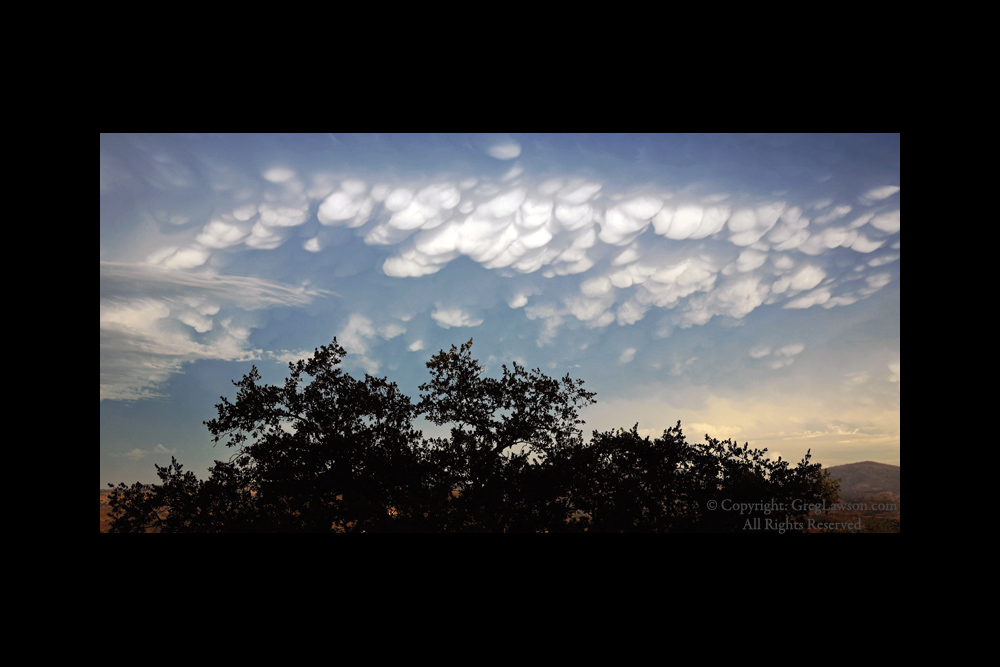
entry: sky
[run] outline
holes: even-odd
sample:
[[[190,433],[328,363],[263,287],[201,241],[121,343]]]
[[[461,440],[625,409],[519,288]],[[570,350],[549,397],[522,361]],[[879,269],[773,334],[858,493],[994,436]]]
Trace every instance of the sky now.
[[[221,396],[235,399],[235,381],[256,365],[267,383],[281,383],[291,362],[336,339],[347,351],[342,368],[355,377],[385,376],[416,401],[432,354],[473,339],[472,353],[495,378],[512,361],[555,377],[581,378],[598,401],[583,410],[584,432],[633,427],[653,438],[680,421],[688,440],[733,439],[795,463],[808,451],[825,466],[868,460],[900,464],[900,138],[898,134],[494,134],[100,135],[101,485],[158,481],[154,466],[177,460],[204,480],[214,460],[226,460],[232,452],[213,443],[206,426]],[[420,423],[425,435],[444,435],[431,424]]]

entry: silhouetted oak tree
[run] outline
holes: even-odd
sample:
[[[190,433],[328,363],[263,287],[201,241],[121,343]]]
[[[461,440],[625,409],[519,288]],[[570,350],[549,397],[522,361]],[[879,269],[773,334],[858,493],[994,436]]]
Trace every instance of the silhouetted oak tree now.
[[[811,452],[793,469],[786,460],[771,460],[763,451],[706,436],[704,443],[688,444],[678,423],[655,439],[638,435],[638,424],[630,430],[594,432],[591,442],[562,464],[571,479],[571,503],[583,516],[580,520],[591,532],[745,532],[755,530],[767,532],[778,524],[803,523],[810,506],[837,499],[838,488],[819,464],[810,464]]]
[[[228,461],[216,461],[203,482],[173,459],[168,467],[156,467],[161,484],[114,487],[109,497],[112,532],[400,532],[509,532],[572,531],[617,532],[737,531],[745,528],[746,517],[735,512],[707,510],[711,501],[747,504],[797,499],[801,504],[834,498],[836,489],[808,457],[795,468],[765,458],[764,452],[707,437],[704,444],[688,445],[678,424],[655,440],[638,436],[638,430],[594,433],[590,443],[583,443],[579,410],[595,401],[581,380],[556,379],[514,363],[492,379],[471,355],[471,342],[437,353],[427,364],[431,378],[421,386],[417,405],[384,378],[354,379],[338,367],[346,352],[335,341],[316,349],[312,357],[291,364],[283,385],[264,385],[255,366],[238,382],[235,401],[221,397],[217,417],[205,423],[215,440],[234,450]],[[450,437],[425,439],[412,425],[421,414],[437,425],[450,425]]]
[[[407,529],[394,508],[421,509],[423,476],[420,464],[419,433],[412,428],[416,408],[394,383],[367,375],[363,381],[356,380],[337,367],[346,351],[334,341],[317,349],[311,358],[289,364],[289,376],[282,385],[263,385],[256,366],[234,385],[239,389],[234,403],[222,396],[217,418],[205,423],[216,440],[235,450],[228,462],[216,461],[204,486],[188,483],[174,494],[174,479],[160,474],[165,484],[141,491],[118,488],[118,497],[109,499],[113,512],[112,530],[126,533],[152,517],[149,527],[166,531],[198,530],[219,531],[347,531]]]
[[[559,504],[558,481],[546,474],[551,467],[546,462],[582,444],[579,409],[594,402],[594,393],[583,389],[583,380],[549,378],[538,369],[528,371],[514,361],[511,370],[503,364],[501,378],[483,376],[483,368],[471,355],[472,341],[439,353],[427,363],[432,379],[421,386],[420,412],[437,425],[451,424],[451,438],[433,440],[436,467],[444,472],[448,484],[458,492],[452,496],[450,529],[494,532],[544,530],[554,521],[565,521],[569,508]]]

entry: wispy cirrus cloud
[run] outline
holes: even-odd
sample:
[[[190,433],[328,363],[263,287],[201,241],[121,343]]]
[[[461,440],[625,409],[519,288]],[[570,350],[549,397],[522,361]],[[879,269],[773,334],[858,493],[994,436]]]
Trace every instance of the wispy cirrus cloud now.
[[[258,358],[262,351],[248,346],[247,341],[256,321],[253,312],[278,307],[300,307],[327,293],[255,278],[207,275],[149,265],[101,262],[101,400],[132,400],[160,396],[159,387],[187,363],[200,359],[244,360]]]

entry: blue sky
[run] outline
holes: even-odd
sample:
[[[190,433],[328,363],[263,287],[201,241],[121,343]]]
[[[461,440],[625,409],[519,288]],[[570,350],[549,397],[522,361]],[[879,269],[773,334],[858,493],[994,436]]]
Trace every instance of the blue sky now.
[[[900,464],[900,136],[896,135],[510,134],[425,135],[101,135],[101,484],[156,480],[154,465],[176,459],[203,478],[214,459],[227,459],[230,451],[213,446],[203,421],[215,416],[214,405],[254,363],[268,382],[280,382],[291,361],[336,338],[349,351],[343,367],[353,375],[385,375],[416,400],[430,355],[473,338],[473,354],[493,373],[512,360],[552,375],[582,378],[599,402],[584,411],[585,433],[638,423],[640,432],[655,435],[680,420],[688,439],[730,438],[796,461],[811,447],[814,461],[829,465],[868,460]]]

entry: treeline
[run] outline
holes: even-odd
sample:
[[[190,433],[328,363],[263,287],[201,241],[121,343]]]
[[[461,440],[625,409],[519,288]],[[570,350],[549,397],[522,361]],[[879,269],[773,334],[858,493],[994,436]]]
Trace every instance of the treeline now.
[[[553,378],[515,363],[498,378],[487,377],[471,353],[472,341],[439,353],[426,362],[432,379],[420,386],[420,400],[415,402],[384,378],[354,379],[339,367],[346,351],[334,340],[308,359],[292,363],[283,385],[264,385],[255,366],[238,382],[235,401],[221,397],[216,418],[205,423],[215,439],[233,450],[227,461],[216,461],[203,481],[174,459],[165,467],[156,466],[160,484],[110,485],[111,532],[736,532],[797,524],[816,505],[837,500],[837,485],[808,455],[796,465],[766,457],[766,451],[706,436],[703,443],[688,443],[679,423],[656,438],[639,436],[638,427],[593,433],[588,443],[583,440],[579,410],[596,401],[580,380]],[[412,426],[419,416],[451,428],[449,437],[425,438]]]

